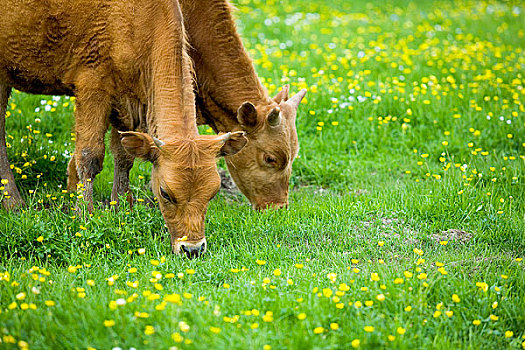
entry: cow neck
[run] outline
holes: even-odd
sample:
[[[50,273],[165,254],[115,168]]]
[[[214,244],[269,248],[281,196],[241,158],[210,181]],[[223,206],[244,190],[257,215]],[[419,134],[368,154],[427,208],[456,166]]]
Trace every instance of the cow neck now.
[[[182,22],[166,18],[165,22],[159,19],[153,29],[152,54],[151,61],[152,71],[150,104],[153,115],[150,121],[150,130],[160,138],[166,140],[177,138],[193,138],[198,135],[195,112],[195,100],[192,83],[191,67],[189,63],[189,58],[186,53]]]
[[[195,66],[197,77],[199,95],[202,100],[201,108],[204,108],[203,115],[207,114],[210,125],[222,132],[240,130],[240,126],[237,120],[237,110],[245,102],[250,102],[256,106],[271,103],[267,93],[257,75],[250,59],[236,30],[229,2],[224,0],[200,0],[197,7],[192,0],[182,0],[182,9],[191,47],[190,54]]]

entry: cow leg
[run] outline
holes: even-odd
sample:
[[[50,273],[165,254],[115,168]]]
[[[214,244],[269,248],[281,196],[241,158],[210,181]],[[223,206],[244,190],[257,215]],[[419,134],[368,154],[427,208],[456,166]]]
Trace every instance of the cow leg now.
[[[68,176],[67,181],[67,191],[70,192],[74,192],[77,190],[77,186],[80,181],[76,167],[76,159],[74,154],[73,154],[68,164],[67,173]]]
[[[88,204],[88,211],[92,214],[93,208],[93,182],[96,175],[102,171],[105,151],[104,137],[109,125],[110,97],[103,89],[94,89],[96,82],[93,78],[90,82],[91,89],[81,89],[80,87],[76,93],[76,107],[75,120],[76,142],[74,156],[79,182],[79,188]],[[74,172],[70,171],[70,176],[73,177]]]
[[[4,187],[3,191],[1,191],[1,195],[4,196],[2,203],[5,209],[12,210],[21,206],[26,206],[15,183],[15,180],[8,160],[7,153],[6,141],[5,118],[7,105],[11,92],[11,87],[0,84],[0,176],[1,182],[0,187]]]
[[[133,196],[129,187],[129,174],[134,162],[134,157],[128,154],[122,146],[121,141],[121,137],[115,127],[113,127],[111,133],[111,149],[114,159],[114,178],[111,199],[113,201],[119,201],[119,195],[125,195],[131,208],[133,205]]]

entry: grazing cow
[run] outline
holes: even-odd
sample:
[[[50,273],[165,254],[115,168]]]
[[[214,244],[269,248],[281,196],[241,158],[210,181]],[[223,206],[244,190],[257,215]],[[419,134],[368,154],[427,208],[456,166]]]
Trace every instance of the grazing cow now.
[[[199,135],[196,127],[195,104],[190,61],[185,49],[184,25],[178,1],[167,0],[4,0],[0,30],[0,77],[1,119],[4,124],[5,108],[11,87],[31,93],[76,95],[75,129],[77,142],[74,159],[70,166],[85,189],[84,195],[92,209],[92,181],[101,170],[104,154],[104,136],[111,118],[123,130],[131,130],[113,136],[122,140],[112,143],[132,156],[153,162],[152,185],[171,236],[172,250],[177,253],[183,251],[192,258],[205,251],[204,221],[208,203],[221,187],[216,165],[216,156],[231,156],[241,149],[247,141],[242,132],[213,136]],[[8,190],[12,197],[6,201],[8,208],[21,203],[5,154],[1,152],[0,177],[10,180]],[[5,131],[2,123],[0,148],[5,153]]]
[[[243,150],[234,156],[226,157],[227,166],[236,184],[256,209],[264,209],[269,206],[278,208],[288,205],[288,190],[293,161],[297,155],[299,146],[295,124],[297,109],[306,92],[304,89],[288,100],[288,86],[284,86],[277,96],[270,98],[260,82],[238,34],[231,13],[231,7],[227,0],[180,0],[184,21],[190,44],[189,52],[195,64],[197,98],[198,124],[208,124],[217,132],[246,131],[249,142]],[[115,180],[113,186],[113,198],[117,199],[117,194],[129,193],[129,174],[133,161],[123,152],[114,152],[115,164]]]

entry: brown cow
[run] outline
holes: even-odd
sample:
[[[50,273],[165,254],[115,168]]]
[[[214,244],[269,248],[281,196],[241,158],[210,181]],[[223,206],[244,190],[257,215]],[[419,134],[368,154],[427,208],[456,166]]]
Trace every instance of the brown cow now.
[[[153,162],[152,184],[169,231],[174,252],[179,253],[181,249],[192,258],[205,250],[204,219],[208,202],[219,191],[220,181],[216,165],[216,157],[220,155],[233,155],[247,143],[242,132],[217,136],[200,136],[197,132],[191,66],[185,48],[184,27],[178,2],[171,0],[49,0],[5,0],[3,4],[3,17],[0,23],[0,91],[2,111],[0,119],[4,124],[5,108],[11,87],[31,93],[76,95],[76,144],[74,169],[85,190],[84,195],[92,207],[92,179],[101,171],[104,154],[104,136],[109,124],[111,111],[118,111],[121,129],[145,131],[129,131],[122,133],[121,149],[132,155]],[[13,196],[6,201],[8,208],[16,205],[19,200],[7,159],[4,155],[0,159],[0,177],[9,180],[7,189]],[[1,138],[0,148],[5,152],[5,138]],[[5,131],[2,127],[0,136],[5,137]]]
[[[288,100],[288,85],[274,98],[270,98],[260,82],[238,35],[231,14],[231,7],[227,0],[180,0],[185,24],[190,44],[189,52],[194,62],[196,71],[198,124],[208,124],[217,132],[246,131],[249,142],[243,150],[234,156],[226,157],[227,166],[235,182],[256,209],[263,209],[269,206],[280,207],[288,205],[288,191],[292,165],[299,148],[295,123],[297,109],[306,92],[303,90]],[[118,194],[129,193],[129,172],[134,162],[124,152],[114,152],[115,162],[115,175],[112,198],[116,200]]]

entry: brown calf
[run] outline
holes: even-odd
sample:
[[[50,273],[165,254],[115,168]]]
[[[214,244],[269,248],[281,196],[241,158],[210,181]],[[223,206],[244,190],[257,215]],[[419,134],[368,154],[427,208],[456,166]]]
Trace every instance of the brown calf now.
[[[208,124],[217,132],[246,131],[249,142],[243,150],[234,156],[226,157],[227,166],[235,182],[256,209],[264,209],[268,206],[280,207],[288,205],[288,191],[292,165],[299,149],[295,120],[298,107],[307,90],[303,90],[288,100],[288,85],[274,98],[270,98],[258,79],[250,59],[247,54],[237,33],[231,13],[231,7],[227,0],[180,0],[184,21],[190,44],[189,52],[195,64],[196,77],[198,124]],[[129,192],[128,175],[133,162],[118,150],[115,154],[115,178],[112,197]]]
[[[85,189],[84,195],[92,208],[92,181],[102,168],[104,153],[104,136],[110,121],[110,114],[117,115],[120,128],[127,131],[119,135],[114,131],[114,138],[120,137],[122,142],[113,142],[112,146],[153,163],[152,184],[171,236],[172,249],[178,254],[181,249],[192,258],[205,250],[204,219],[208,203],[219,189],[220,181],[216,166],[216,156],[233,155],[245,146],[246,140],[241,132],[215,136],[200,136],[197,131],[191,67],[185,49],[184,27],[178,2],[170,0],[49,0],[5,0],[3,4],[3,17],[0,23],[0,58],[1,136],[5,137],[3,125],[5,108],[11,87],[31,93],[58,94],[74,94],[77,100],[75,116],[76,146],[74,162],[69,166]],[[4,151],[6,139],[0,139],[0,178],[9,180],[7,189],[13,196],[5,201],[8,208],[21,203]]]

